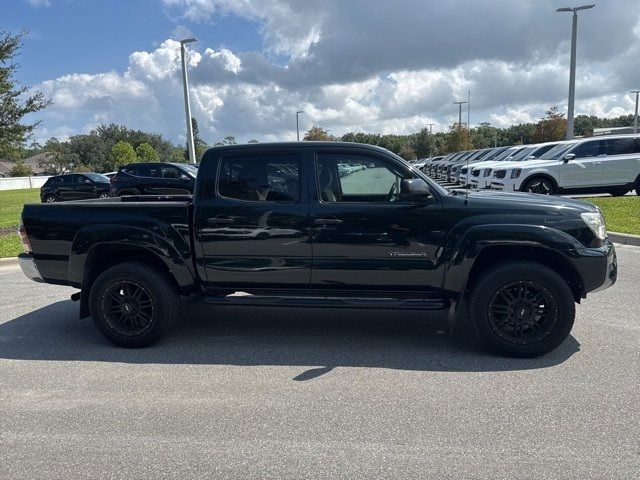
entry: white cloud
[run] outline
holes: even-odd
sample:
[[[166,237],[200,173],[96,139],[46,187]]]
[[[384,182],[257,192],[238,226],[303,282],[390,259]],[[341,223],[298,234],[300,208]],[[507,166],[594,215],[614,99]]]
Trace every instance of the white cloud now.
[[[25,1],[32,6],[37,8],[40,7],[49,7],[51,4],[50,0],[23,0]]]
[[[242,52],[195,43],[190,50],[189,69],[193,113],[207,142],[213,142],[228,134],[242,139],[294,139],[296,110],[303,110],[302,129],[317,123],[337,135],[350,131],[408,134],[434,122],[436,132],[457,121],[457,107],[451,102],[472,92],[472,124],[487,120],[498,126],[537,120],[551,105],[566,106],[569,18],[555,13],[551,0],[512,2],[509,9],[498,8],[500,0],[443,2],[431,3],[427,9],[422,1],[326,0],[322,2],[230,0],[160,0],[178,22],[173,37],[191,36],[189,25],[224,20],[225,15],[236,15],[259,23],[266,51]],[[100,122],[114,122],[161,133],[175,141],[181,141],[184,129],[179,42],[168,38],[156,50],[132,52],[126,71],[89,75],[69,74],[37,86],[53,98],[55,104],[40,115],[49,130],[40,129],[40,138],[59,127],[78,133]],[[611,0],[580,17],[576,112],[615,117],[632,111],[633,105],[625,91],[637,87],[637,59],[640,54],[640,11],[631,8],[635,0]],[[266,52],[284,53],[288,59],[285,66],[269,61]]]

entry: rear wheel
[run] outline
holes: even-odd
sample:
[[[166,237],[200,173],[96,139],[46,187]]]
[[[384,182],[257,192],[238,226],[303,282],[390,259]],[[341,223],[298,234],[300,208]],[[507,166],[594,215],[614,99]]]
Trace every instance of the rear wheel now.
[[[572,292],[563,278],[546,266],[531,262],[514,262],[502,264],[482,273],[481,278],[471,291],[469,306],[469,317],[478,335],[488,348],[500,354],[519,357],[535,357],[549,352],[562,343],[571,331],[575,316],[575,303]]]
[[[131,262],[116,265],[103,272],[96,280],[91,289],[89,300],[89,305],[92,318],[99,331],[108,339],[117,345],[125,347],[144,347],[156,341],[160,336],[177,318],[179,307],[179,296],[166,274],[143,263]]]
[[[44,202],[47,203],[53,203],[57,202],[57,197],[54,195],[48,195],[44,198]]]
[[[110,197],[108,196],[110,196],[108,192],[103,192],[99,194],[98,198],[101,199],[105,199]]]
[[[523,187],[522,191],[530,193],[542,194],[547,195],[552,195],[556,193],[556,188],[553,182],[549,179],[545,177],[534,177],[526,182]]]

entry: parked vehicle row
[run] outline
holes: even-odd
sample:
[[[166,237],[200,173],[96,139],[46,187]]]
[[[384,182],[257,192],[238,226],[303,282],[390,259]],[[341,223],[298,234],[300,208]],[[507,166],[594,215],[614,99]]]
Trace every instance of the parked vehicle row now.
[[[609,193],[613,195],[623,195],[634,189],[640,196],[640,135],[612,135],[605,138],[601,137],[506,147],[500,147],[458,152],[441,157],[420,160],[414,164],[435,180],[448,186],[476,189],[491,189],[515,192],[524,192],[544,194],[573,193]]]

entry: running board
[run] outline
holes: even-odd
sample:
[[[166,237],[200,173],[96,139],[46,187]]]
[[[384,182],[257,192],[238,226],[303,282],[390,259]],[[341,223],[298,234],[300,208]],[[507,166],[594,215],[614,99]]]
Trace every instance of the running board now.
[[[235,306],[282,307],[300,307],[345,308],[392,309],[427,310],[442,310],[450,308],[450,301],[446,299],[427,299],[423,298],[413,299],[383,298],[322,297],[282,296],[263,296],[238,293],[224,297],[210,296],[204,296],[203,300],[206,304]]]

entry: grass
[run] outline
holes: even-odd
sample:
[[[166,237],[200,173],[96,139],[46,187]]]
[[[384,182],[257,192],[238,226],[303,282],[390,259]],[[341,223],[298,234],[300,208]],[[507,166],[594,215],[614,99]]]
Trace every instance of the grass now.
[[[602,210],[606,223],[608,231],[638,235],[640,235],[640,196],[632,195],[619,197],[599,197],[580,199],[596,205]]]
[[[0,191],[0,258],[14,257],[22,252],[22,248],[19,237],[16,233],[24,203],[37,203],[40,201],[39,194],[39,189],[20,189],[16,190]]]
[[[39,189],[20,189],[18,190],[14,190],[0,191],[0,228],[5,227],[12,227],[18,225],[23,206],[26,203],[40,203]]]

